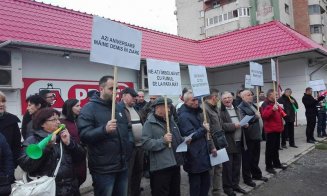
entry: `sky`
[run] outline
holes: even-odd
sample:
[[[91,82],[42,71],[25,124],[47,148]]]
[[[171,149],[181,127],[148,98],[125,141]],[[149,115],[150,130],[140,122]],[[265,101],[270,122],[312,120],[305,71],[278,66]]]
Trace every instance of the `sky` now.
[[[71,9],[78,11],[84,12],[95,15],[102,16],[106,18],[112,19],[148,28],[172,34],[177,34],[177,24],[176,17],[173,12],[176,10],[175,4],[175,0],[36,0],[36,1],[54,5]]]

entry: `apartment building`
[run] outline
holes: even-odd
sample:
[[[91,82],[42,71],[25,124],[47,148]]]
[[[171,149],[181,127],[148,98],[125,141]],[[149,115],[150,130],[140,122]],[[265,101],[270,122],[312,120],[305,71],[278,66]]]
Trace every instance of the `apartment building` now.
[[[327,20],[326,15],[327,0],[176,0],[176,15],[178,26],[178,35],[193,39],[198,40],[233,31],[256,25],[265,23],[273,20],[277,20],[286,25],[296,30],[302,34],[312,39],[322,45],[326,45],[326,38],[325,36]]]

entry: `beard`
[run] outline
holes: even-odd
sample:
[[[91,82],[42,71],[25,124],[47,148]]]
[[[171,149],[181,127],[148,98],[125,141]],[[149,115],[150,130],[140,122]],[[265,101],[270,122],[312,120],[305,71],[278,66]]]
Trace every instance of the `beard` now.
[[[103,94],[103,100],[108,102],[111,101],[112,101],[112,94]]]

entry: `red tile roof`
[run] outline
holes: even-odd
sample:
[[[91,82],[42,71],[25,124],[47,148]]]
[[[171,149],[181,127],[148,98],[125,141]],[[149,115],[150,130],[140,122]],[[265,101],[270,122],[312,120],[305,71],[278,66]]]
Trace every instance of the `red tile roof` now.
[[[289,28],[277,21],[273,21],[265,24],[252,27],[197,41],[128,24],[128,26],[139,30],[143,32],[142,49],[142,58],[152,58],[178,62],[188,64],[204,65],[208,67],[213,67],[237,63],[295,53],[314,50],[318,50],[327,55],[327,50],[306,37]],[[63,47],[69,49],[77,49],[89,51],[90,49],[92,22],[92,15],[54,6],[28,0],[0,0],[0,42],[11,40],[54,46]]]

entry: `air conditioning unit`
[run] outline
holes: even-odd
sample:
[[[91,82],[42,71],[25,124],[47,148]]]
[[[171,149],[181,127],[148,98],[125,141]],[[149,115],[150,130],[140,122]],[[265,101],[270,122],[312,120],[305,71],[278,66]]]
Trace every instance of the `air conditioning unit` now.
[[[0,50],[0,89],[19,89],[23,88],[22,73],[22,56],[20,52],[14,51]]]
[[[148,82],[147,69],[146,60],[142,59],[141,61],[139,75],[139,86],[138,84],[139,89],[144,91],[148,91]]]

